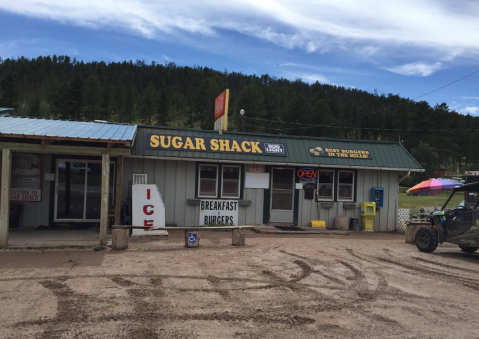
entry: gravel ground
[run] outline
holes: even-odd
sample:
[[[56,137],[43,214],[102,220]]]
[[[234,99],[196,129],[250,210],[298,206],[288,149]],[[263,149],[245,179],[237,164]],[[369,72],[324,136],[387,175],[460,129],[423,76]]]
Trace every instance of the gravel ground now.
[[[432,254],[419,253],[413,245],[404,244],[404,234],[353,234],[349,236],[319,235],[288,235],[258,234],[246,230],[246,247],[232,247],[230,232],[210,232],[201,233],[201,247],[193,249],[184,249],[183,232],[171,232],[168,238],[133,239],[129,250],[123,252],[82,250],[0,251],[0,338],[302,338],[478,338],[477,307],[479,300],[479,254],[463,254],[456,245],[442,245]]]

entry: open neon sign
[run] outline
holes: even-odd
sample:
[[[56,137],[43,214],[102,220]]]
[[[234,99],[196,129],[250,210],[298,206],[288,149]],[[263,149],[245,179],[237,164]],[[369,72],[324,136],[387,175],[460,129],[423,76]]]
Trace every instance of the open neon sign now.
[[[302,168],[297,171],[297,175],[300,179],[305,180],[312,180],[316,178],[317,176],[317,169],[312,168],[308,167],[303,167],[305,168]]]

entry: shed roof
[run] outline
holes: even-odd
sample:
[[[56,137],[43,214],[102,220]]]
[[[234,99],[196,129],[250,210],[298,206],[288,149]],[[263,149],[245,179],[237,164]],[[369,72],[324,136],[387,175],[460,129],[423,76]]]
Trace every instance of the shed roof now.
[[[0,117],[0,136],[7,137],[51,138],[53,139],[72,140],[90,141],[97,142],[116,142],[129,143],[133,141],[135,137],[137,129],[137,125],[132,125],[92,122],[84,122],[57,120],[38,119],[15,117]]]
[[[143,126],[139,126],[135,145],[132,151],[131,156],[153,156],[161,158],[178,158],[188,160],[223,161],[227,162],[302,165],[333,167],[362,168],[396,170],[424,171],[421,166],[403,146],[397,143],[389,142],[308,137],[229,132],[225,132],[220,136],[214,131]],[[287,149],[287,156],[260,155],[256,154],[218,153],[179,150],[149,149],[145,147],[147,133],[208,138],[217,138],[284,143]],[[310,149],[315,147],[369,151],[371,159],[327,157],[311,156]]]

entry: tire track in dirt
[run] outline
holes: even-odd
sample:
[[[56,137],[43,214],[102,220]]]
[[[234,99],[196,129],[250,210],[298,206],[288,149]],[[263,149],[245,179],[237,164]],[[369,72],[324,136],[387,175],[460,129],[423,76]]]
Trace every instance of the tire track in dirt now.
[[[75,275],[67,276],[63,275],[55,276],[41,276],[6,278],[0,278],[0,282],[16,281],[19,280],[23,281],[50,280],[54,279],[60,281],[65,281],[70,279],[87,278],[104,278],[108,279],[119,278],[123,279],[126,278],[151,278],[152,275],[144,274],[103,274],[95,275],[84,274],[80,275]],[[223,282],[243,282],[260,283],[262,280],[258,280],[238,277],[238,278],[221,277],[217,277],[217,279]],[[203,280],[206,278],[199,276],[175,275],[153,275],[155,276],[163,279],[167,278],[182,279],[190,279]]]
[[[475,290],[479,290],[479,280],[463,277],[440,270],[434,270],[431,268],[418,264],[409,262],[409,263],[399,261],[378,256],[369,255],[361,253],[361,257],[351,250],[350,252],[354,257],[359,258],[365,256],[370,257],[376,260],[401,267],[407,270],[413,274],[421,276],[430,276],[439,277],[445,281],[451,283],[463,286]]]
[[[406,260],[408,262],[413,265],[419,265],[426,268],[431,269],[431,267],[422,265],[417,263],[416,261],[441,267],[440,271],[450,274],[447,270],[452,269],[457,270],[463,272],[467,272],[477,274],[479,273],[479,270],[466,269],[466,268],[463,269],[459,267],[443,263],[430,260],[415,256],[410,256],[403,253],[398,252],[387,249],[383,249],[390,257],[395,258],[401,255],[402,260]],[[442,270],[446,268],[446,271]]]
[[[328,263],[327,264],[323,261],[315,258],[311,258],[303,256],[288,252],[284,250],[280,250],[279,252],[286,254],[293,257],[298,258],[312,262],[316,264],[319,264],[327,267],[331,265],[332,264]],[[339,285],[343,285],[344,283],[343,281],[335,277],[325,273],[317,269],[315,269],[311,268],[311,273],[315,273],[320,275],[329,280]]]
[[[410,257],[413,258],[415,260],[426,263],[435,265],[449,269],[452,269],[464,272],[474,273],[475,274],[479,274],[479,271],[465,268],[463,268],[434,261],[418,257]]]
[[[85,298],[86,296],[80,293],[77,293],[70,288],[64,281],[52,280],[45,280],[38,283],[47,289],[56,297],[57,303],[57,312],[55,316],[47,321],[36,321],[33,323],[46,323],[47,325],[45,330],[39,338],[42,339],[47,339],[62,338],[64,331],[64,329],[58,327],[57,324],[72,323],[83,323],[89,321],[89,314],[86,308]]]

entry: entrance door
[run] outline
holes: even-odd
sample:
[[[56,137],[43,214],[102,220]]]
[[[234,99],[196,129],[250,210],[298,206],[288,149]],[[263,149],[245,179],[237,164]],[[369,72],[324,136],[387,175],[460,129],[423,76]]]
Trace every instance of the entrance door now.
[[[294,191],[294,168],[272,168],[271,189],[271,203],[270,218],[269,222],[276,222],[293,223],[293,213]]]
[[[62,160],[57,160],[57,165],[55,197],[55,205],[54,222],[61,222],[68,221],[71,222],[98,222],[100,219],[102,166],[101,161]],[[109,206],[112,206],[114,193],[115,172],[113,162],[110,165],[110,187]]]

